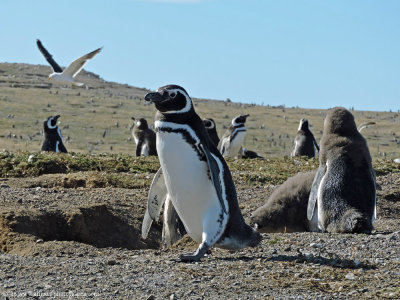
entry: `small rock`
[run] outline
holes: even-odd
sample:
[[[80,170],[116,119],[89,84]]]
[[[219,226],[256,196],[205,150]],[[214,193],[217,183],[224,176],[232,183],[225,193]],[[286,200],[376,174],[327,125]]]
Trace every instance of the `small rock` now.
[[[32,153],[28,158],[28,162],[30,163],[34,161],[34,157],[35,157]]]
[[[310,247],[315,248],[321,248],[324,246],[321,244],[316,243],[312,243],[311,242]]]
[[[349,274],[346,274],[345,278],[349,280],[354,280],[355,279],[355,275],[351,272],[347,273]]]
[[[41,244],[39,243],[44,243],[44,240],[43,239],[40,239],[36,240],[36,243]]]
[[[175,294],[171,294],[169,298],[169,299],[174,300],[178,299],[177,298]]]
[[[154,300],[155,298],[155,296],[153,295],[152,295],[148,296],[149,297],[145,300]]]
[[[108,260],[107,263],[108,265],[112,266],[117,264],[118,263],[114,260]]]

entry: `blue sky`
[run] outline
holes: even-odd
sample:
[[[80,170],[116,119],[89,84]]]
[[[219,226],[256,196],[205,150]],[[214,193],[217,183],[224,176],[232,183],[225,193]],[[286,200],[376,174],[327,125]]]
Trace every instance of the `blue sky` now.
[[[327,1],[321,0],[282,0],[278,1],[260,0],[152,0],[109,0],[82,1],[2,0],[0,6],[2,12],[0,20],[0,62],[19,62],[35,64],[47,64],[36,47],[35,41],[38,37],[60,65],[66,65],[79,56],[104,45],[103,51],[86,65],[87,70],[97,73],[104,79],[152,89],[171,83],[182,85],[193,97],[209,98],[263,104],[294,106],[309,108],[326,108],[339,105],[364,110],[400,110],[400,1],[344,0]]]

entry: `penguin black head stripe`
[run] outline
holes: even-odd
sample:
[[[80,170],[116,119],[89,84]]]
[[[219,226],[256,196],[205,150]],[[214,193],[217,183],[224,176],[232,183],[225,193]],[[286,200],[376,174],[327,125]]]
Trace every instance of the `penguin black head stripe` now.
[[[45,139],[42,145],[41,151],[45,151],[62,152],[67,153],[67,151],[63,143],[61,133],[59,127],[57,126],[57,122],[60,116],[61,115],[57,115],[55,116],[51,116],[46,120],[45,120],[43,124],[44,130]]]
[[[154,93],[149,93],[145,96],[145,100],[150,101],[154,103],[158,111],[162,113],[173,114],[185,113],[193,111],[193,107],[192,102],[188,94],[185,89],[179,86],[175,85],[167,85],[162,87],[161,87]]]
[[[135,124],[138,128],[138,129],[143,130],[150,128],[148,126],[147,120],[143,118],[137,119],[133,117],[132,116],[132,120],[134,120]]]
[[[239,115],[232,119],[232,126],[236,127],[242,125],[246,122],[246,120],[249,115],[250,114],[241,115],[243,114]]]
[[[301,130],[306,131],[310,130],[309,127],[309,123],[307,119],[303,118],[300,121],[298,130]]]

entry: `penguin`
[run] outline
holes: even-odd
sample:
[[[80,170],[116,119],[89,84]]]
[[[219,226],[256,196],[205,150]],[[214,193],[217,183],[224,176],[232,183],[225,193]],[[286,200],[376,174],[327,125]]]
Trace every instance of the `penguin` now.
[[[142,156],[157,155],[156,142],[156,135],[153,130],[149,129],[146,119],[143,118],[137,119],[132,116],[132,120],[134,120],[134,125],[132,131],[132,135],[134,138],[136,145],[136,156]]]
[[[67,153],[67,150],[63,143],[62,136],[59,128],[57,125],[57,121],[60,116],[61,115],[57,115],[55,116],[51,116],[46,120],[45,120],[43,125],[44,127],[44,134],[45,138],[41,148],[41,151],[47,151]]]
[[[320,145],[321,149],[319,155],[319,167],[313,181],[307,208],[307,216],[309,220],[313,220],[322,232],[343,233],[371,233],[376,215],[376,181],[367,142],[357,129],[354,117],[349,111],[341,107],[335,107],[326,116]]]
[[[273,192],[268,199],[265,204],[254,211],[251,216],[250,225],[254,226],[258,231],[264,233],[293,232],[318,231],[318,229],[307,217],[307,206],[312,184],[317,170],[307,172],[301,172],[288,179],[276,189]]]
[[[249,114],[242,115],[242,114],[232,119],[231,125],[230,125],[220,141],[218,147],[223,157],[241,157],[241,148],[244,142],[244,139],[246,132],[245,122]]]
[[[143,239],[147,236],[152,220],[156,219],[166,198],[170,199],[189,236],[200,245],[193,254],[182,254],[179,260],[184,262],[199,261],[212,246],[232,250],[238,250],[248,246],[253,247],[257,246],[261,240],[261,235],[248,225],[245,222],[239,207],[235,188],[230,171],[223,157],[209,138],[201,118],[196,114],[192,101],[185,89],[177,85],[168,85],[159,88],[156,92],[148,93],[144,99],[154,104],[157,110],[155,121],[156,140],[158,155],[162,171],[162,179],[159,172],[153,183],[159,185],[162,192],[162,183],[164,183],[167,191],[167,197],[155,195],[149,197],[146,211],[142,225],[142,231]]]
[[[217,146],[218,146],[220,140],[217,133],[216,129],[216,125],[214,120],[210,118],[205,118],[207,119],[203,119],[203,123],[210,138],[216,147]]]
[[[307,119],[302,118],[299,123],[298,131],[295,138],[292,152],[290,157],[301,156],[307,156],[308,158],[312,158],[316,156],[316,148],[319,152],[319,147],[309,127],[309,123]]]
[[[242,148],[242,154],[241,158],[246,159],[256,159],[256,158],[260,159],[264,159],[263,157],[259,155],[255,152],[251,150],[247,150],[246,148]]]

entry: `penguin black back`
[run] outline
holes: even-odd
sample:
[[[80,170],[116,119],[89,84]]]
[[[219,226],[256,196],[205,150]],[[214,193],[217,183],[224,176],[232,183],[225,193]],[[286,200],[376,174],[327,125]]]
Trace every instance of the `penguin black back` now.
[[[309,128],[309,123],[307,119],[302,118],[299,123],[299,127],[294,142],[293,149],[291,155],[292,157],[297,156],[306,156],[309,158],[316,157],[316,149],[319,150],[319,147],[312,133]]]
[[[52,116],[48,117],[48,119],[44,121],[43,125],[44,129],[44,138],[45,138],[41,148],[41,151],[45,151],[58,152],[67,153],[67,150],[64,145],[62,139],[61,133],[59,128],[57,125],[57,121],[60,116],[61,115],[55,115],[57,116]]]

